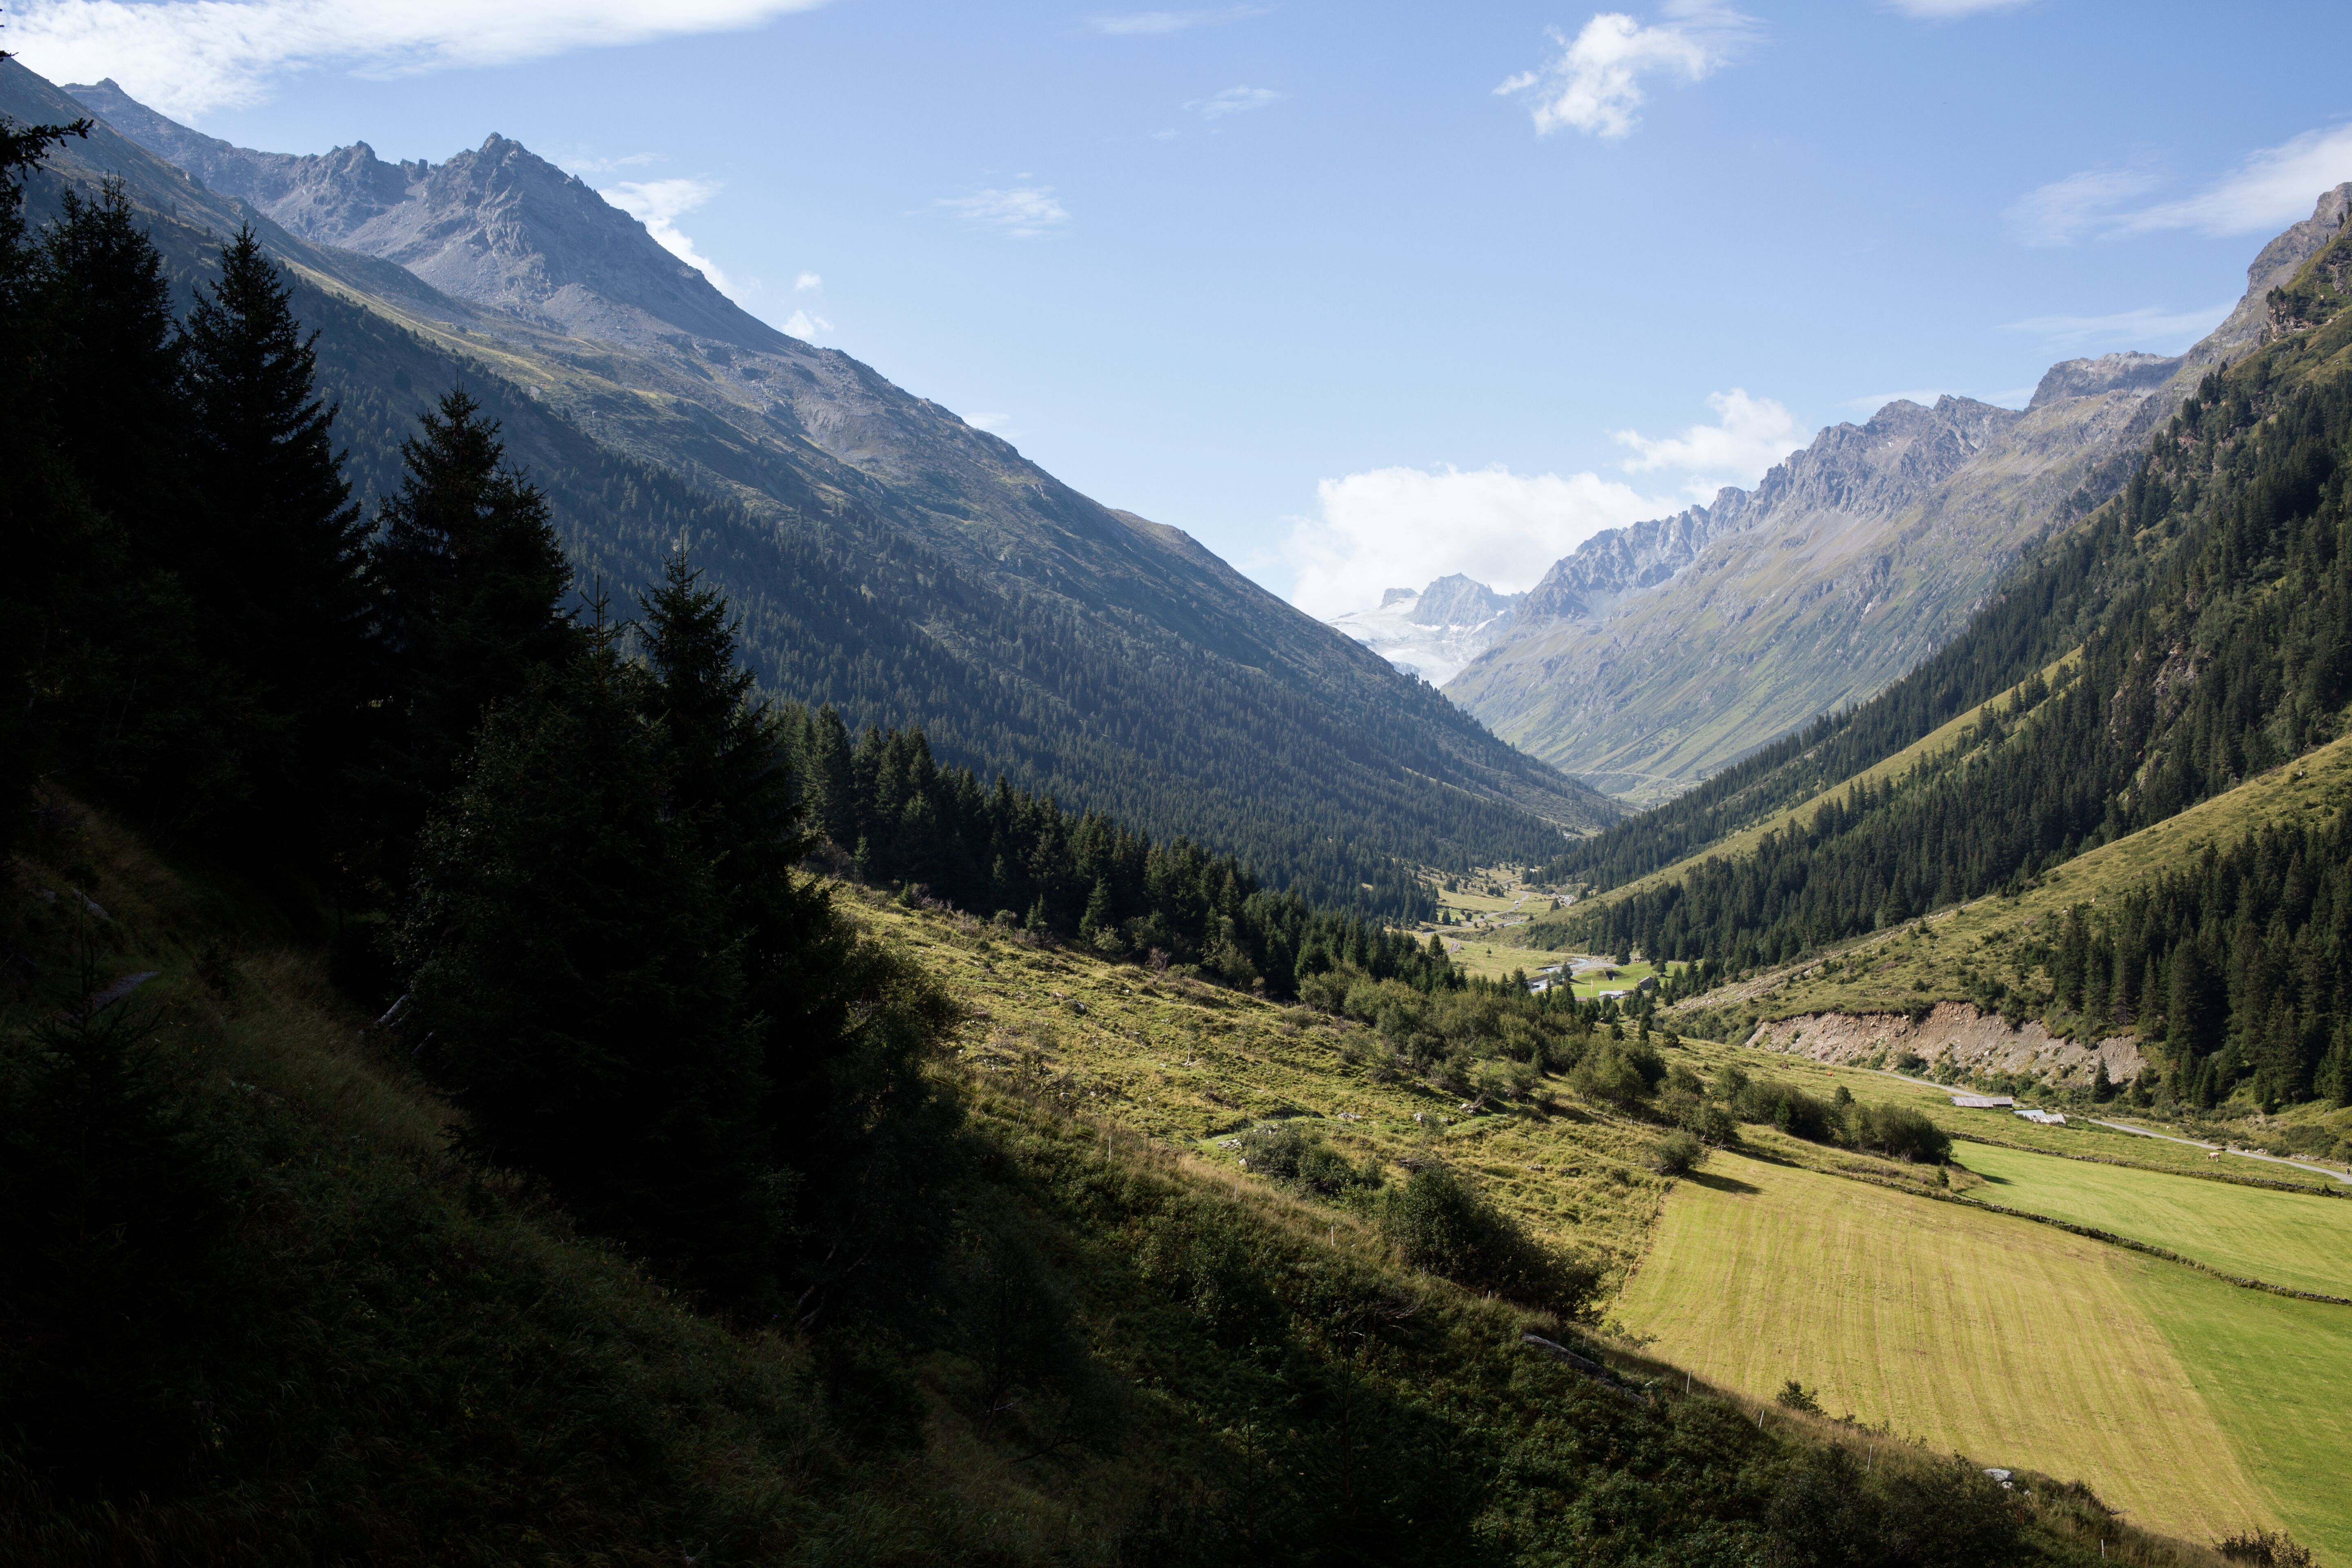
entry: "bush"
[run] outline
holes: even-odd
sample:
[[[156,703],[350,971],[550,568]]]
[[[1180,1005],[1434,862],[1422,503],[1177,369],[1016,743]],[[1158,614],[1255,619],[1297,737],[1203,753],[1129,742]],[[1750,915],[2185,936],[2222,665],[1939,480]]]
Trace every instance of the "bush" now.
[[[1908,1568],[1977,1568],[2013,1561],[2020,1552],[2019,1528],[2010,1494],[1964,1458],[1914,1466],[1881,1460],[1869,1469],[1846,1447],[1834,1446],[1802,1455],[1785,1471],[1766,1510],[1770,1540],[1764,1560],[1777,1565],[1902,1564]]]
[[[1331,1197],[1357,1189],[1372,1189],[1381,1186],[1382,1179],[1378,1160],[1368,1157],[1361,1166],[1351,1164],[1343,1154],[1326,1144],[1318,1133],[1278,1121],[1251,1128],[1241,1135],[1239,1155],[1245,1168],[1267,1179]]]
[[[1688,1175],[1705,1163],[1708,1151],[1690,1131],[1678,1130],[1669,1134],[1654,1146],[1651,1157],[1652,1167],[1661,1174],[1673,1177]]]
[[[1850,1133],[1853,1144],[1859,1148],[1918,1163],[1942,1164],[1949,1159],[1952,1137],[1916,1109],[1886,1103],[1876,1107],[1855,1107],[1849,1119]]]
[[[1446,1167],[1433,1165],[1417,1172],[1402,1189],[1391,1189],[1381,1214],[1381,1228],[1412,1266],[1452,1279],[1459,1284],[1570,1314],[1584,1305],[1599,1285],[1598,1271],[1586,1262],[1555,1258]]]
[[[1742,1122],[1769,1123],[1792,1136],[1813,1142],[1830,1142],[1836,1125],[1829,1104],[1788,1084],[1765,1080],[1746,1085],[1738,1090],[1730,1108]]]

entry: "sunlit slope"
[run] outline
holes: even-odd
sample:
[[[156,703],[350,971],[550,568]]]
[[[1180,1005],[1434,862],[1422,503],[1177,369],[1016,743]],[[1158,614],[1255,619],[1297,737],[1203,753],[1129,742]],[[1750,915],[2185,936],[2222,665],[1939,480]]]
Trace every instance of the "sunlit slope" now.
[[[1767,833],[1784,827],[1790,821],[1805,822],[1819,809],[1859,784],[1877,785],[1904,775],[1918,766],[1968,750],[1992,713],[2012,710],[2028,680],[1971,709],[1874,765],[1787,809],[1769,813],[1739,831],[1725,837],[1661,869],[1595,896],[1594,901],[1540,916],[1500,939],[1506,942],[1540,948],[1557,946],[1566,920],[1591,909],[1674,880],[1709,858],[1732,858],[1753,850]],[[2078,657],[2072,652],[2040,671],[2040,680],[2054,683]]]
[[[2168,1248],[2224,1271],[2296,1289],[2352,1299],[2352,1201],[2112,1166],[1965,1142],[1955,1152],[1969,1169],[1988,1178],[1990,1185],[1969,1195]]]
[[[2352,804],[2352,735],[2347,735],[2165,820],[2084,854],[2038,878],[2016,897],[1988,897],[1853,942],[1696,998],[1683,1008],[1685,1017],[1723,1022],[1748,1016],[1774,1018],[1824,1012],[1904,1012],[1925,1000],[1960,999],[1969,994],[1960,967],[2016,985],[2030,976],[2018,959],[2019,938],[2028,928],[2060,919],[2074,903],[2097,904],[2185,863],[2210,844],[2223,848],[2266,822],[2323,823]]]
[[[1656,1336],[1655,1352],[1763,1400],[1792,1377],[1816,1388],[1825,1409],[1982,1460],[2089,1480],[2139,1523],[2207,1540],[2280,1519],[2280,1512],[2250,1472],[2194,1375],[2134,1292],[2133,1255],[2055,1229],[1787,1166],[1726,1154],[1671,1195],[1648,1256],[1617,1309],[1629,1328]]]
[[[2247,1291],[2156,1259],[2117,1260],[2134,1302],[2158,1325],[2231,1442],[2238,1464],[2254,1478],[2294,1537],[2329,1565],[2352,1562],[2352,1486],[2347,1486],[2345,1456],[2352,1451],[2352,1309]],[[2200,1461],[2183,1473],[2192,1483],[2205,1469]]]

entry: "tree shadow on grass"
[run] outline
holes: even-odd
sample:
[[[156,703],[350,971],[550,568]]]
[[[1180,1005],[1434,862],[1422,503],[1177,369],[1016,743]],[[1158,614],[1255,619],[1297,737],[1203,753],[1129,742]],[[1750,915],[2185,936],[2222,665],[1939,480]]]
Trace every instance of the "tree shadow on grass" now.
[[[1756,1195],[1761,1193],[1761,1188],[1738,1178],[1702,1171],[1691,1173],[1682,1179],[1713,1190],[1731,1194],[1745,1195]]]

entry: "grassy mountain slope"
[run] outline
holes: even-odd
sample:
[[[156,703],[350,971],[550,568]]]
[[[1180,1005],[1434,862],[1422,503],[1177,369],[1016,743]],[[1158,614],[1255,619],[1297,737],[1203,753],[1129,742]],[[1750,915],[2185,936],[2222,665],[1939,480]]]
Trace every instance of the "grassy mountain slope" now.
[[[304,931],[230,879],[172,869],[105,819],[54,800],[6,894],[6,945],[25,989],[0,1002],[1,1179],[21,1260],[0,1300],[12,1338],[0,1541],[12,1562],[554,1561],[756,1563],[1480,1562],[1746,1560],[1789,1550],[1820,1447],[1852,1436],[1796,1415],[1762,1424],[1706,1385],[1661,1377],[1646,1399],[1603,1386],[1517,1336],[1574,1331],[1408,1270],[1364,1221],[1149,1136],[1118,1100],[991,1049],[1014,1020],[975,1018],[965,1059],[937,1067],[970,1120],[948,1293],[889,1327],[818,1334],[712,1323],[608,1248],[583,1240],[528,1186],[447,1152],[452,1113],[325,984]],[[1137,972],[1006,943],[943,917],[888,916],[887,929],[950,978],[1017,972],[1024,997],[1054,980],[1104,1005],[1058,1015],[1092,1037],[1126,1037],[1112,997]],[[2080,1497],[2049,1492],[2023,1510],[2028,1561],[2091,1562],[2100,1531],[2142,1563],[2210,1564],[2204,1552],[2105,1525]],[[1133,1005],[1229,1062],[1280,1030],[1263,1004],[1185,994]],[[128,1000],[58,1022],[59,1002],[119,974],[155,972]],[[25,1186],[54,1173],[47,1152],[93,1139],[103,1152],[59,1198]],[[1875,1497],[1945,1473],[1927,1454],[1886,1454]],[[27,1320],[70,1330],[21,1337]]]
[[[1570,830],[1610,820],[1613,806],[1500,742],[1437,694],[1250,584],[1180,532],[1100,508],[936,406],[908,396],[844,355],[799,344],[742,316],[751,348],[634,325],[610,339],[445,294],[388,260],[299,238],[244,202],[205,187],[104,125],[52,161],[67,182],[123,177],[185,284],[202,275],[221,235],[249,220],[303,281],[303,315],[321,331],[321,371],[364,498],[388,489],[415,412],[460,374],[503,421],[512,452],[547,489],[583,573],[617,585],[645,582],[682,536],[746,617],[746,652],[771,689],[809,702],[835,701],[855,723],[921,724],[943,757],[1109,812],[1162,837],[1187,834],[1248,857],[1269,877],[1346,903],[1394,857],[1432,864],[1543,857]],[[82,107],[13,61],[0,64],[0,110],[24,120],[67,120]],[[515,148],[524,175],[564,179]]]

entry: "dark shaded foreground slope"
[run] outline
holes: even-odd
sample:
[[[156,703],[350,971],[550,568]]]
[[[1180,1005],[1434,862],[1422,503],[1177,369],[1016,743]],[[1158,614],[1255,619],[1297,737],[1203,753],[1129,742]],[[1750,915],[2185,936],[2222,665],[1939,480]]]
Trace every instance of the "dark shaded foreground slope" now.
[[[2090,1563],[2103,1536],[2119,1562],[2208,1563],[2207,1553],[2119,1530],[2079,1494],[2039,1481],[2030,1502],[1959,1463],[1881,1447],[1872,1468],[1824,1423],[1736,1408],[1673,1378],[1633,1398],[1517,1342],[1551,1322],[1405,1271],[1356,1223],[1261,1190],[1213,1185],[1174,1156],[1104,1139],[1044,1095],[939,1072],[969,1112],[951,1256],[931,1291],[887,1318],[817,1328],[714,1323],[507,1176],[445,1152],[453,1114],[324,984],[300,937],[231,884],[178,875],[104,820],[54,800],[1,905],[15,990],[0,1011],[0,1217],[14,1266],[0,1281],[11,1377],[0,1389],[0,1551],[13,1563]],[[89,988],[161,972],[111,1006],[87,1008]]]

